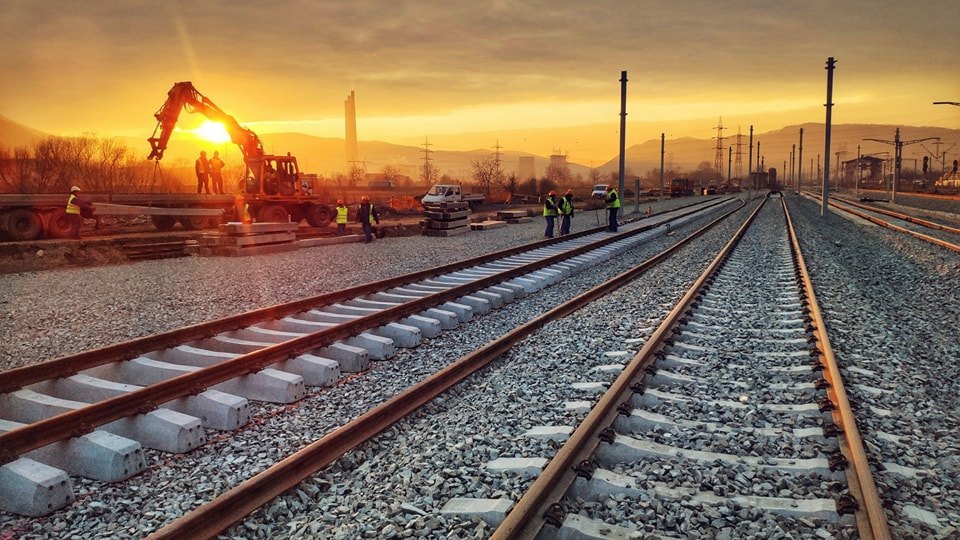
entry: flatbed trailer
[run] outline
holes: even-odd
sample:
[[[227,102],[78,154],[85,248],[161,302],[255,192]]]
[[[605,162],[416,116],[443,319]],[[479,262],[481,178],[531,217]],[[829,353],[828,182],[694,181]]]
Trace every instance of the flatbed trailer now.
[[[178,222],[185,230],[192,230],[215,227],[225,218],[233,215],[235,197],[231,195],[219,195],[172,193],[83,193],[82,198],[94,203],[94,215],[149,215],[158,230],[171,230]],[[67,194],[0,194],[0,233],[10,240],[27,241],[43,237],[56,238],[67,238],[73,233],[72,224],[66,213]]]

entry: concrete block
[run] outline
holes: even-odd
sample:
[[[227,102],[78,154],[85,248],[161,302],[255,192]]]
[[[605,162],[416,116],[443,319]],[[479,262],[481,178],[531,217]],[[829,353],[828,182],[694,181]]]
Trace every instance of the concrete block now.
[[[431,308],[419,314],[419,315],[439,321],[440,325],[443,330],[448,330],[456,328],[459,326],[459,319],[456,313],[444,309],[436,308]]]
[[[569,513],[565,517],[561,527],[555,531],[555,539],[560,540],[593,540],[623,540],[639,538],[643,538],[644,534],[635,529],[609,524],[604,521],[573,513]]]
[[[418,328],[420,330],[422,338],[428,339],[432,339],[440,335],[442,329],[440,321],[436,319],[419,315],[413,315],[397,321],[402,324]]]
[[[523,284],[519,283],[515,283],[511,281],[502,282],[490,289],[497,293],[499,289],[505,289],[512,291],[514,300],[515,299],[523,298],[527,293],[527,287]]]
[[[388,302],[405,303],[420,298],[420,296],[397,294],[380,292],[368,296],[369,300],[381,302]]]
[[[361,298],[350,300],[342,303],[342,304],[352,307],[380,310],[386,310],[397,306],[407,301],[408,300],[398,301],[386,301]]]
[[[438,282],[434,280],[423,280],[423,281],[416,283],[405,285],[404,288],[409,290],[424,291],[431,293],[443,292],[457,285],[457,284],[446,283]]]
[[[478,296],[468,295],[469,296],[464,296],[457,299],[456,303],[459,304],[465,305],[471,308],[472,312],[477,315],[489,313],[491,306],[488,300]]]
[[[518,286],[523,288],[525,294],[531,294],[543,289],[542,285],[537,280],[526,277],[517,277],[503,284]]]
[[[43,516],[74,502],[74,496],[71,481],[65,472],[28,458],[21,458],[0,466],[0,509],[12,513],[33,517]]]
[[[368,333],[378,336],[391,339],[397,347],[407,348],[411,348],[419,346],[422,340],[421,330],[414,326],[394,322],[368,331]]]
[[[480,230],[480,231],[496,229],[507,225],[506,221],[489,220],[478,223],[471,224],[471,229],[474,230]]]
[[[225,334],[231,337],[255,342],[259,341],[274,344],[290,340],[305,335],[301,332],[288,332],[272,329],[252,326]]]
[[[534,477],[538,475],[547,464],[548,460],[544,458],[507,458],[506,457],[492,460],[486,463],[485,468],[493,473],[511,473],[528,477]]]
[[[454,302],[446,302],[440,306],[441,309],[447,311],[455,313],[457,315],[459,322],[467,322],[471,320],[473,316],[473,312],[470,306]]]
[[[246,354],[269,346],[274,343],[262,340],[258,341],[240,339],[227,335],[219,335],[209,339],[188,344],[197,348],[236,354]]]
[[[500,296],[504,304],[512,303],[514,299],[519,297],[513,288],[505,287],[502,284],[489,287],[480,292],[486,292]],[[522,287],[520,289],[522,292]]]
[[[92,376],[88,374],[81,373],[69,377],[49,380],[34,384],[27,387],[35,392],[67,400],[88,403],[100,401],[127,394],[142,388],[143,386],[120,383]]]
[[[274,364],[277,369],[302,376],[306,386],[329,387],[334,385],[341,375],[340,364],[335,360],[309,354],[303,354],[297,357]]]
[[[299,319],[332,324],[340,324],[347,323],[362,317],[361,315],[352,315],[336,313],[324,311],[321,309],[315,309],[298,315]]]
[[[220,234],[229,235],[255,235],[279,232],[295,232],[298,228],[300,224],[290,223],[269,223],[265,222],[251,223],[230,222],[225,224],[221,224],[219,228]]]
[[[372,334],[368,332],[365,332],[344,340],[345,344],[367,350],[369,358],[375,360],[386,360],[395,356],[395,345],[392,339]]]
[[[476,291],[471,295],[487,301],[491,309],[501,309],[504,303],[504,300],[502,295],[491,292],[488,290],[483,290],[479,291]]]
[[[383,309],[358,307],[341,304],[331,304],[333,305],[324,306],[322,309],[327,312],[345,315],[362,316],[367,316],[379,313]]]
[[[225,360],[233,358],[238,355],[234,353],[229,353],[197,348],[187,345],[182,345],[174,347],[144,354],[145,357],[164,362],[183,365],[201,367],[205,367],[217,364]]]
[[[444,229],[428,228],[424,230],[424,235],[438,237],[448,237],[470,232],[470,228],[464,222],[464,226],[454,228]],[[438,223],[439,222],[431,222],[431,225]]]
[[[440,515],[448,515],[470,520],[475,517],[479,518],[493,528],[498,527],[505,518],[507,513],[513,505],[514,501],[506,498],[496,499],[486,499],[452,498],[440,510]]]
[[[123,480],[133,476],[144,470],[146,466],[142,448],[138,442],[103,431],[96,430],[82,436],[51,444],[29,452],[22,456],[64,471],[69,474],[107,482],[114,482]],[[26,425],[19,423],[0,420],[0,434]]]
[[[355,373],[363,371],[369,368],[370,359],[366,349],[348,345],[343,343],[335,343],[312,353],[318,356],[335,360],[339,364],[341,372],[350,373]]]
[[[120,419],[102,426],[103,430],[117,435],[138,441],[142,446],[170,453],[184,453],[198,447],[206,442],[206,435],[198,418],[180,413],[169,409],[159,408],[148,413]]]
[[[258,372],[228,380],[214,386],[213,388],[230,394],[239,395],[254,400],[275,403],[292,403],[300,400],[307,394],[303,378],[298,375],[268,367]]]
[[[331,323],[309,320],[290,316],[278,320],[268,321],[258,324],[257,327],[283,332],[288,332],[292,334],[292,337],[299,337],[303,335],[324,330],[336,326],[336,323]]]
[[[396,294],[406,296],[411,296],[417,298],[421,298],[445,289],[437,289],[427,290],[420,288],[415,288],[408,286],[400,288],[395,288],[388,291],[389,294]]]
[[[163,406],[172,410],[200,419],[204,428],[225,431],[237,429],[248,423],[250,418],[249,403],[246,398],[213,389],[209,389],[199,394],[184,397],[164,404]]]
[[[534,426],[525,432],[524,436],[537,439],[541,439],[557,441],[563,441],[569,438],[574,428],[571,426]]]
[[[359,242],[363,240],[363,235],[343,235],[345,236],[323,237],[312,238],[296,240],[299,247],[304,248],[338,244]]]

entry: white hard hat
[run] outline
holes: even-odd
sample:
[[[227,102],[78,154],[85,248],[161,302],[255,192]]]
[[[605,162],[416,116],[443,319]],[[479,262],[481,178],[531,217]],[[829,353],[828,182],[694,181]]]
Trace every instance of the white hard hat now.
[[[80,187],[76,186],[72,186],[70,191],[72,192],[77,191],[81,191]]]

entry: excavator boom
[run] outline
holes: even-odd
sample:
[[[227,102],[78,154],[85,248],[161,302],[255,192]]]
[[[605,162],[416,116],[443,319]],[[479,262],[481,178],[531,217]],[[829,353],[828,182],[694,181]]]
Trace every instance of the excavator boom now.
[[[176,82],[168,93],[167,100],[154,115],[158,122],[153,134],[148,140],[151,146],[151,152],[148,159],[161,159],[182,110],[186,109],[190,112],[199,112],[211,120],[222,124],[233,142],[238,145],[245,159],[256,158],[264,155],[263,146],[258,136],[252,131],[242,126],[231,116],[227,114],[214,104],[211,100],[199,93],[190,81]]]

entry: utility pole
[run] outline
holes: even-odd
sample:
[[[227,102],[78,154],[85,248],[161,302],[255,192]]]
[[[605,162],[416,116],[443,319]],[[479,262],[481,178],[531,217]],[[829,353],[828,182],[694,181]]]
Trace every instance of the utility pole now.
[[[665,142],[665,134],[661,132],[660,173],[660,199],[662,200],[664,197],[664,164]]]
[[[715,149],[715,158],[714,167],[718,175],[722,177],[722,162],[723,138],[722,132],[724,128],[722,124],[722,117],[720,117],[718,124],[716,127],[718,134],[716,138],[717,141]]]
[[[749,152],[748,169],[747,169],[749,177],[753,177],[753,126],[751,124],[749,134]],[[752,188],[753,178],[748,178],[748,190]]]
[[[621,71],[621,101],[620,124],[620,145],[618,185],[618,197],[623,197],[625,180],[625,149],[626,111],[627,80],[627,70]]]
[[[501,147],[498,138],[494,147],[495,170],[494,172],[496,181],[499,182],[502,180],[501,162]]]
[[[728,148],[728,164],[727,183],[729,186],[731,179],[731,167],[732,153],[733,147],[731,146],[729,147]]]
[[[795,185],[795,178],[794,173],[795,175],[796,155],[796,144],[793,144],[790,155],[790,176],[789,181],[791,186]]]
[[[821,212],[821,216],[825,216],[828,211],[829,181],[829,170],[832,110],[833,75],[835,68],[836,60],[832,57],[828,57],[825,68],[827,71],[827,95],[825,127],[824,177],[823,182]]]
[[[737,139],[736,148],[737,146],[735,165],[734,172],[735,170],[735,176],[743,181],[742,170],[742,136],[741,131],[738,125]]]
[[[434,171],[431,163],[432,159],[429,155],[430,153],[429,147],[432,146],[428,141],[428,137],[425,137],[425,142],[421,145],[424,149],[424,156],[422,159],[424,163],[423,168],[423,179],[428,184],[432,184],[434,180]]]
[[[802,182],[802,168],[803,146],[803,128],[799,128],[799,150],[797,162],[797,188],[796,192],[798,195],[801,188]]]
[[[760,189],[760,181],[761,175],[763,168],[760,150],[761,146],[758,139],[756,144],[757,150],[757,169],[755,177],[757,191]]]
[[[891,203],[896,203],[896,193],[900,178],[901,172],[902,150],[903,146],[917,143],[929,140],[935,140],[939,138],[931,137],[906,141],[900,140],[900,129],[896,128],[895,137],[893,141],[868,138],[862,139],[888,144],[893,144],[895,149],[894,154],[893,173],[894,177],[891,192]]]
[[[859,199],[859,184],[861,180],[862,175],[861,162],[861,145],[858,145],[857,164],[857,171],[855,181],[855,197]]]

